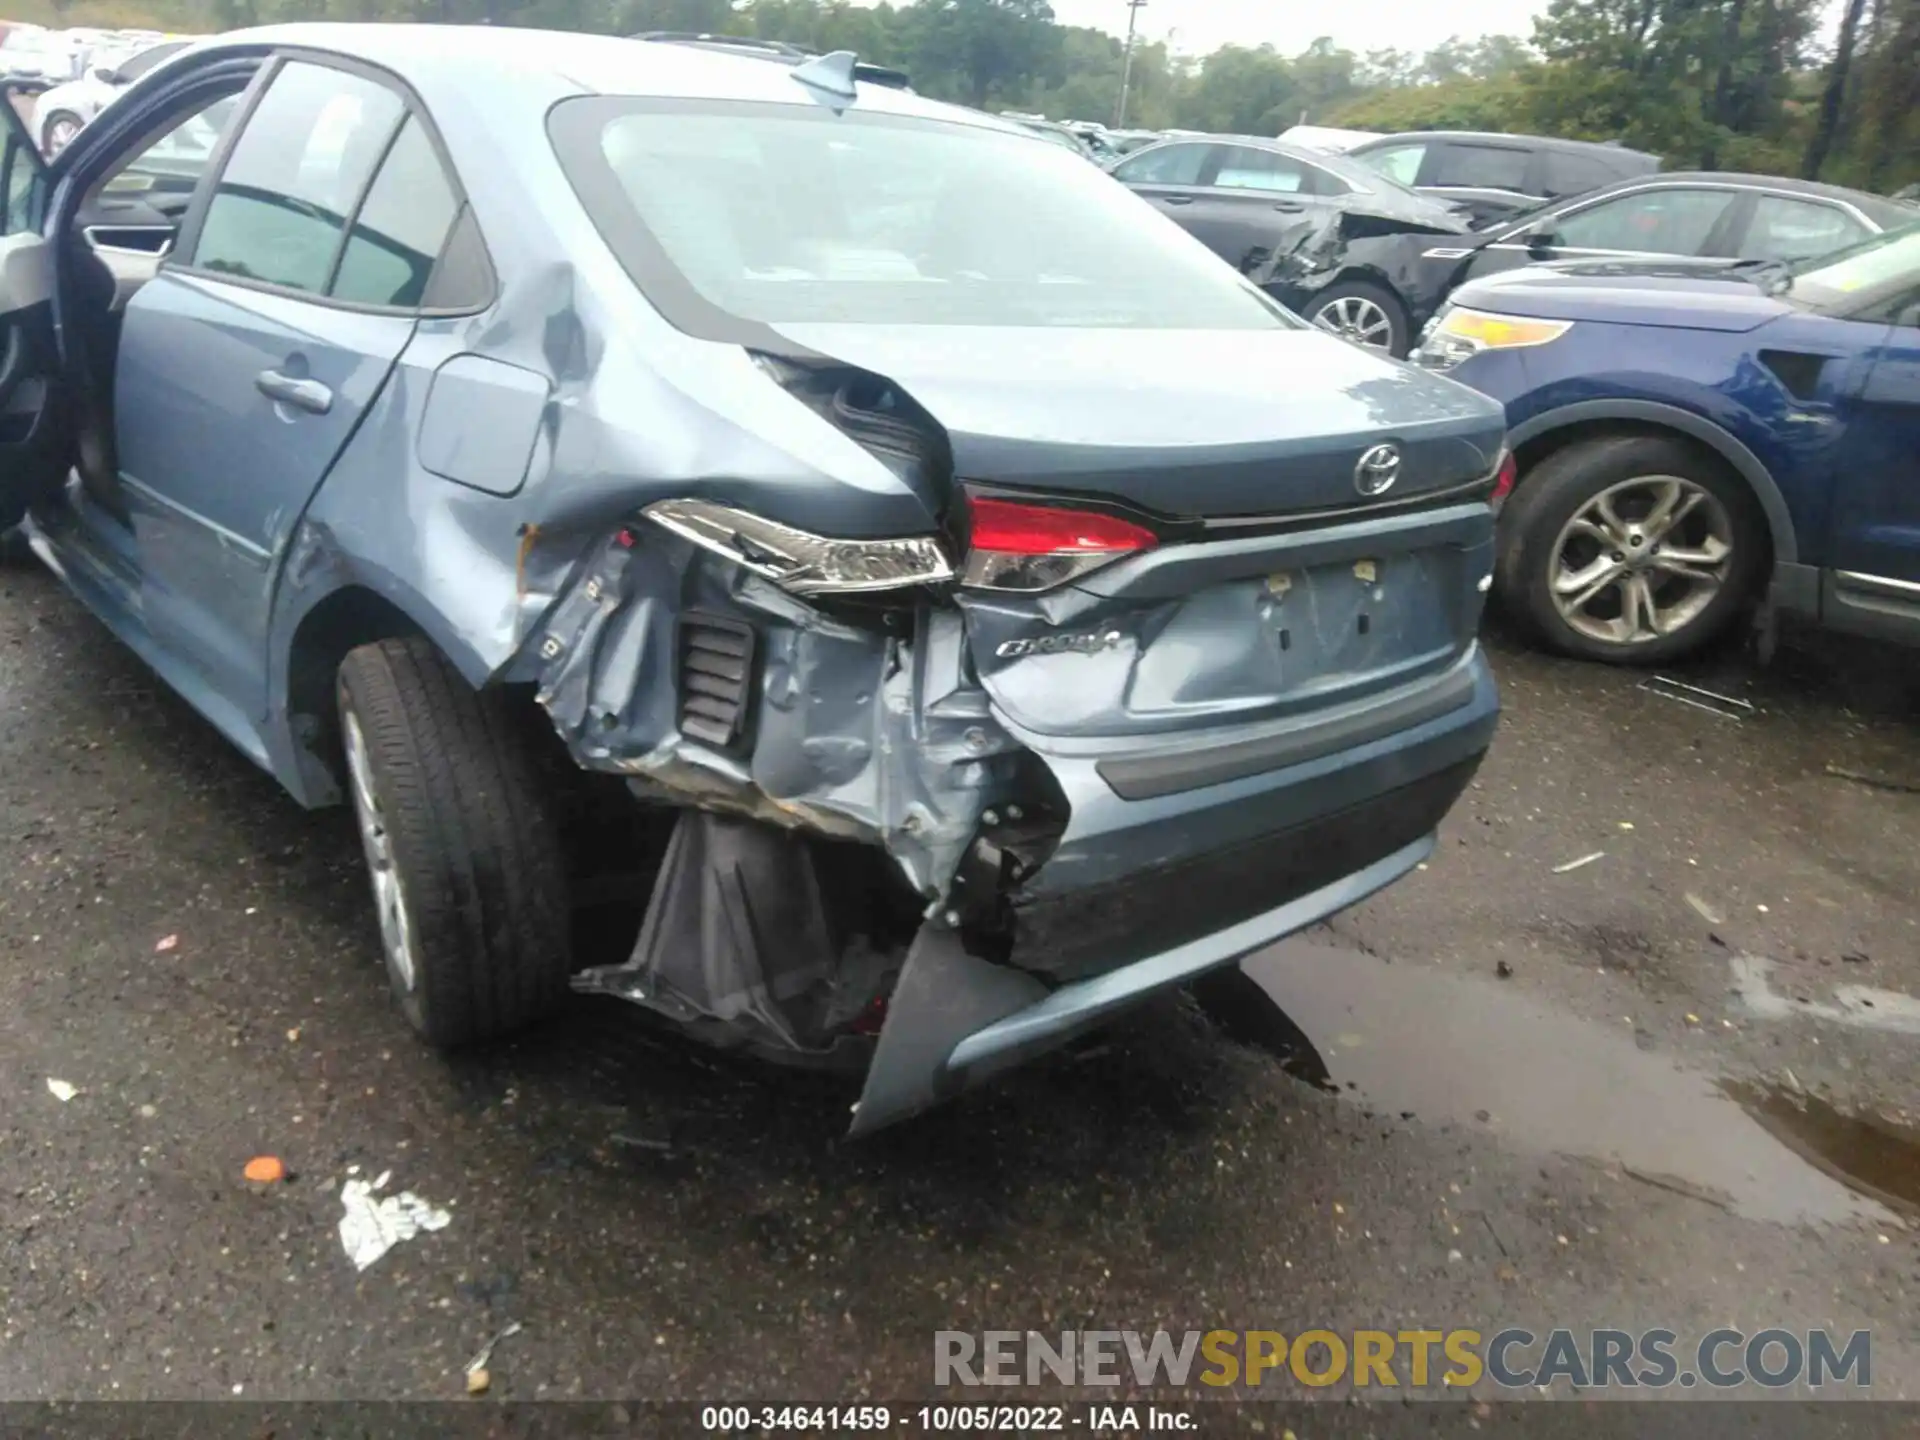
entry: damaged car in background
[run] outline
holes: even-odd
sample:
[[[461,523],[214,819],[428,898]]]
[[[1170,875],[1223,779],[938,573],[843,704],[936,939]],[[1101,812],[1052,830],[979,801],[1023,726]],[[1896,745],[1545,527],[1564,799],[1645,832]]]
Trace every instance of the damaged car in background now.
[[[1491,741],[1498,699],[1475,633],[1491,571],[1492,501],[1512,477],[1499,406],[1447,379],[1393,363],[1307,327],[1084,161],[1007,123],[862,81],[848,53],[777,66],[702,48],[472,27],[298,25],[223,35],[160,65],[51,162],[10,122],[0,277],[0,516],[127,643],[303,805],[350,804],[367,854],[389,981],[409,1022],[434,1044],[476,1042],[539,1018],[573,989],[631,1000],[709,1042],[795,1063],[864,1068],[856,1132],[882,1127],[1346,906],[1413,870]],[[564,803],[573,785],[597,785],[634,817],[634,925],[614,962],[576,970],[568,924],[579,896]],[[196,122],[222,131],[183,205],[142,205],[144,157]]]
[[[1432,263],[1424,258],[1437,237],[1457,255],[1473,244],[1471,215],[1463,208],[1415,191],[1349,156],[1247,135],[1170,139],[1132,154],[1111,169],[1112,176],[1142,195],[1224,260],[1297,313],[1357,344],[1404,359],[1440,296],[1420,308],[1416,300],[1431,284]]]

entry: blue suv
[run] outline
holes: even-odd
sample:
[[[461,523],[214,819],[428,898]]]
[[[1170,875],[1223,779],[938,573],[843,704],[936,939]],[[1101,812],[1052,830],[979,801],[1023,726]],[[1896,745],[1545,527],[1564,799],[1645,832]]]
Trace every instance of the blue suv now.
[[[1416,359],[1505,403],[1520,477],[1501,515],[1495,590],[1510,611],[1551,648],[1612,663],[1661,662],[1700,647],[1754,603],[1834,629],[1920,642],[1920,223],[1808,262],[1590,262],[1530,268],[1464,286],[1428,329]]]

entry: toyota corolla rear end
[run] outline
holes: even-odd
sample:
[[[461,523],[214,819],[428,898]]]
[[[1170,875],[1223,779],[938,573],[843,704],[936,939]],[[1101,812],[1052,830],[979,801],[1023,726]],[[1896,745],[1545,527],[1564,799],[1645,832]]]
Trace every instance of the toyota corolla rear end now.
[[[544,703],[581,764],[626,775],[638,796],[680,812],[634,958],[579,982],[650,1006],[709,1039],[812,1060],[853,1051],[868,1068],[854,1130],[886,1125],[1065,1040],[1132,1004],[1327,917],[1411,871],[1491,742],[1498,698],[1475,636],[1491,566],[1491,497],[1506,465],[1500,409],[1472,392],[1307,328],[1118,186],[1044,143],[863,86],[857,105],[588,100],[556,110],[555,145],[612,249],[675,331],[752,356],[753,395],[727,402],[766,438],[817,424],[863,458],[835,475],[712,440],[734,463],[649,479],[625,523],[574,567],[533,644]]]

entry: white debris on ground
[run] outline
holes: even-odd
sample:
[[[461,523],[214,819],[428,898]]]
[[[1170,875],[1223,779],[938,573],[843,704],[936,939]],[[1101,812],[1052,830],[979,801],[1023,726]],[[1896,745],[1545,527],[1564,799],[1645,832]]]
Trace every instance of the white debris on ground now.
[[[78,1092],[75,1086],[64,1080],[49,1077],[46,1081],[47,1090],[59,1101],[65,1103],[71,1100]]]
[[[1813,1019],[1854,1028],[1920,1035],[1920,1000],[1904,993],[1855,984],[1834,987],[1832,1002],[1790,996],[1775,989],[1770,981],[1776,966],[1768,959],[1747,954],[1730,956],[1733,990],[1753,1017],[1772,1020]]]
[[[425,1231],[437,1231],[449,1225],[452,1215],[446,1210],[432,1206],[408,1190],[384,1197],[377,1194],[391,1178],[391,1172],[384,1172],[371,1182],[354,1177],[345,1181],[340,1191],[344,1210],[338,1229],[344,1251],[358,1270],[364,1271],[396,1245]]]

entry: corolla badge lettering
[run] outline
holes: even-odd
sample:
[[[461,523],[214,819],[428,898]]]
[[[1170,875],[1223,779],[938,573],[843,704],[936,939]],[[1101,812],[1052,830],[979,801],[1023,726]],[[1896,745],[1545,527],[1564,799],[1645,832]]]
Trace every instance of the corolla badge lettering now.
[[[1363,453],[1355,466],[1354,483],[1357,490],[1363,496],[1376,496],[1384,493],[1395,483],[1402,464],[1401,450],[1395,444],[1387,443],[1373,446]]]
[[[1031,655],[1065,653],[1094,653],[1120,645],[1126,637],[1118,629],[1060,634],[1010,640],[999,644],[994,653],[1001,658],[1016,658]]]

